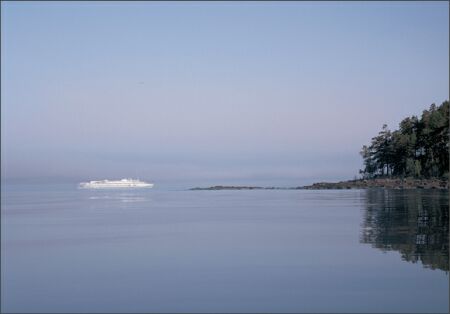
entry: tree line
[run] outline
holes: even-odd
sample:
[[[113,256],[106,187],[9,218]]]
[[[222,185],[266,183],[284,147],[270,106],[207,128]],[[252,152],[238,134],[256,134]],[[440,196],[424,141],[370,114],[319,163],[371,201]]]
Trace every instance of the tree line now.
[[[444,178],[448,180],[449,164],[449,102],[447,99],[439,106],[432,104],[429,109],[423,111],[420,119],[416,116],[407,117],[400,122],[398,130],[390,131],[385,123],[378,135],[372,138],[370,145],[364,145],[360,153],[364,161],[364,169],[360,170],[360,174],[365,178],[371,178],[387,176],[425,178]]]

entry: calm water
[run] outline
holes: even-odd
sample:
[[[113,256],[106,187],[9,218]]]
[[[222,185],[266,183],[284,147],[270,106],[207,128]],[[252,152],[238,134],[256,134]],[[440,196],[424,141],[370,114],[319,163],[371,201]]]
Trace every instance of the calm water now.
[[[326,312],[448,312],[449,277],[448,236],[448,193],[436,191],[341,190],[331,191],[169,191],[155,190],[110,191],[77,190],[73,185],[16,185],[2,186],[2,226],[1,311],[6,312]]]

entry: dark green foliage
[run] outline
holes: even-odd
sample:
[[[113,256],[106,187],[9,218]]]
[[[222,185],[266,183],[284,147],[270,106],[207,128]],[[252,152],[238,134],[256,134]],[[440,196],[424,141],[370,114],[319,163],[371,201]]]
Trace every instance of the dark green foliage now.
[[[448,179],[449,163],[449,101],[445,101],[438,108],[433,103],[428,110],[424,110],[420,119],[415,116],[405,118],[399,125],[399,129],[392,132],[384,125],[378,135],[373,138],[369,146],[364,145],[360,153],[364,161],[364,170],[359,170],[363,177],[368,178],[383,176],[414,177],[440,177]]]

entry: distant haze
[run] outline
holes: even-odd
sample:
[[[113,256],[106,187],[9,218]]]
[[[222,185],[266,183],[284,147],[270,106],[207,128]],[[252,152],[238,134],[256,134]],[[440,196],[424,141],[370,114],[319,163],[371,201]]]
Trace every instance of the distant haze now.
[[[418,115],[432,103],[438,104],[449,98],[449,2],[359,2],[247,2],[172,2],[97,2],[2,2],[1,67],[2,88],[1,117],[2,179],[24,179],[85,180],[103,178],[137,177],[166,185],[255,184],[287,186],[325,180],[349,179],[357,175],[362,163],[358,151],[386,124],[394,130],[405,116]]]

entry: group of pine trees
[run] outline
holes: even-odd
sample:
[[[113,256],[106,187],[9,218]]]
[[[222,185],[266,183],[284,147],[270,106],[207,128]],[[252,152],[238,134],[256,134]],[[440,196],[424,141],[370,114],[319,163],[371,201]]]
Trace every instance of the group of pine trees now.
[[[424,110],[420,118],[414,116],[405,118],[399,125],[399,129],[391,132],[385,124],[377,136],[373,138],[369,146],[364,145],[360,153],[364,161],[364,169],[359,171],[364,178],[370,178],[387,176],[425,178],[444,178],[448,180],[449,164],[449,101],[445,101],[438,107],[433,103],[428,110]]]

